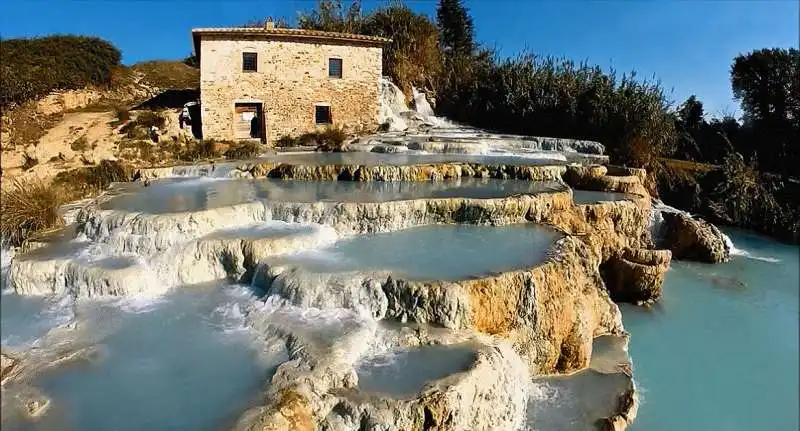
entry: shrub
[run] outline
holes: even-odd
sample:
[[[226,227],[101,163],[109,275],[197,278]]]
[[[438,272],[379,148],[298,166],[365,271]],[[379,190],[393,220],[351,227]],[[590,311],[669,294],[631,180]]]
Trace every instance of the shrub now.
[[[120,65],[121,52],[110,43],[99,38],[69,35],[25,39],[16,39],[0,40],[0,49],[4,61],[0,65],[0,106],[7,106],[12,103],[17,104],[43,96],[54,90],[61,89],[65,90],[82,88],[89,85],[108,85],[111,81],[112,71]]]
[[[150,162],[156,161],[155,160],[153,144],[147,140],[137,140],[133,141],[124,141],[119,143],[119,150],[124,154],[132,159],[137,158]],[[133,150],[133,154],[123,151],[129,149]]]
[[[79,152],[85,151],[89,149],[89,144],[87,138],[84,136],[80,137],[70,144],[70,148],[74,151]]]
[[[143,140],[149,138],[149,131],[152,126],[154,126],[160,129],[164,127],[166,123],[166,119],[157,113],[152,111],[141,111],[136,116],[135,120],[129,122],[120,128],[119,132],[128,138],[134,140]]]
[[[224,154],[225,158],[232,159],[246,159],[255,157],[259,155],[262,151],[262,147],[259,143],[251,141],[250,141],[232,146],[225,151]]]
[[[166,119],[157,113],[150,111],[143,111],[138,113],[135,121],[138,126],[148,129],[153,126],[159,128],[163,128],[166,122]]]
[[[297,146],[297,144],[296,139],[288,135],[283,135],[275,142],[275,146],[278,147],[290,147]]]
[[[346,138],[344,131],[338,128],[328,127],[322,131],[317,131],[304,134],[298,137],[296,141],[299,145],[306,146],[315,146],[317,151],[331,152],[332,151],[341,151],[342,144]]]
[[[36,158],[31,156],[24,152],[23,157],[23,163],[20,167],[24,170],[28,170],[35,166],[39,164],[39,160]]]
[[[3,242],[15,246],[19,246],[34,233],[47,229],[59,226],[63,223],[58,214],[58,208],[68,201],[68,195],[58,188],[50,186],[40,179],[24,180],[17,178],[5,184],[2,190],[2,211],[0,211],[0,233]]]
[[[115,118],[110,124],[111,128],[115,128],[129,121],[131,118],[130,112],[124,107],[119,105],[112,106],[112,108]]]
[[[178,154],[178,159],[192,162],[203,159],[207,159],[220,157],[221,153],[217,141],[209,139],[210,140],[203,140],[187,142],[185,149]]]

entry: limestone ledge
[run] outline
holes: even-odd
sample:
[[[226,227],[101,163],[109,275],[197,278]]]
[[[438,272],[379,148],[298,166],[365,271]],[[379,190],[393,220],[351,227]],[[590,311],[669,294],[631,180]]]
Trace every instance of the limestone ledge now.
[[[260,236],[240,237],[241,231],[219,231],[202,237],[178,244],[149,256],[140,254],[140,259],[118,256],[95,260],[77,259],[73,253],[49,256],[24,255],[12,261],[9,271],[9,283],[17,293],[28,295],[57,295],[68,294],[74,297],[123,296],[138,296],[159,295],[176,286],[197,284],[227,279],[233,282],[249,282],[257,263],[266,257],[315,248],[332,243],[338,237],[332,229],[312,225],[308,230]],[[135,236],[129,236],[135,240],[140,239]]]
[[[340,180],[353,181],[439,181],[456,179],[464,177],[526,180],[535,181],[558,181],[567,168],[557,165],[527,166],[523,165],[497,165],[473,163],[449,163],[406,165],[309,165],[264,162],[238,165],[239,176],[264,177],[286,179],[332,181]]]
[[[455,282],[403,280],[385,272],[324,274],[307,272],[297,268],[264,265],[257,273],[253,283],[300,306],[322,308],[349,308],[380,319],[388,318],[405,322],[427,323],[455,329],[471,329],[511,340],[534,374],[571,371],[585,367],[591,354],[591,340],[597,335],[623,333],[618,307],[609,298],[599,271],[600,266],[629,247],[638,247],[645,243],[650,201],[643,199],[637,202],[621,201],[556,209],[552,205],[534,213],[520,212],[529,221],[551,224],[570,235],[555,243],[548,261],[533,268]]]
[[[650,195],[644,185],[646,178],[646,171],[641,169],[629,168],[624,168],[613,166],[596,165],[582,166],[571,165],[566,168],[563,178],[565,182],[574,188],[608,192],[626,193],[649,198]]]
[[[461,281],[419,281],[394,278],[387,273],[312,274],[296,268],[275,267],[265,270],[255,278],[254,284],[266,290],[268,294],[277,295],[298,306],[322,308],[348,308],[368,314],[375,318],[434,325],[452,329],[467,329],[507,339],[522,356],[533,375],[572,371],[585,367],[591,355],[591,342],[594,337],[606,334],[623,334],[621,314],[604,289],[596,266],[599,262],[584,252],[585,244],[574,238],[565,238],[555,245],[552,260],[531,269],[506,272],[491,276]]]
[[[96,206],[87,206],[78,216],[82,231],[88,239],[109,245],[116,251],[148,255],[166,250],[173,246],[225,229],[230,229],[271,220],[329,225],[342,236],[385,232],[438,223],[452,223],[500,225],[524,222],[544,222],[547,215],[569,209],[572,205],[571,190],[558,191],[491,199],[448,198],[438,199],[423,199],[377,202],[255,202],[185,213],[151,214],[101,209]]]

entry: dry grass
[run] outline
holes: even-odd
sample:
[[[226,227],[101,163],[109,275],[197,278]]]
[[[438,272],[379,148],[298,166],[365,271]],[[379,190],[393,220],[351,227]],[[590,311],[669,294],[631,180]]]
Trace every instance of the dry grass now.
[[[113,182],[121,182],[130,181],[132,174],[132,168],[117,161],[103,160],[98,165],[80,168],[59,173],[53,180],[53,184],[66,190],[71,198],[80,198],[92,196],[106,189]]]
[[[699,173],[703,173],[718,169],[721,167],[715,165],[685,160],[662,158],[658,158],[668,169],[681,170]]]
[[[176,89],[199,88],[200,84],[200,78],[199,69],[191,67],[180,61],[148,61],[133,65],[131,69],[143,75],[143,82],[154,87],[162,89]]]
[[[25,180],[17,178],[5,184],[2,190],[2,211],[0,211],[0,233],[3,242],[16,246],[22,245],[27,238],[37,232],[60,226],[64,223],[58,215],[58,208],[63,204],[69,201],[71,195],[60,188],[46,183],[40,179],[31,179]]]

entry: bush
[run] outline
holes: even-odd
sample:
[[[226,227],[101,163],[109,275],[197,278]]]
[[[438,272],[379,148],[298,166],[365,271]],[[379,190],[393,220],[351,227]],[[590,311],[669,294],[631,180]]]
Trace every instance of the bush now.
[[[150,111],[143,111],[138,113],[136,117],[135,122],[137,126],[142,127],[148,129],[154,126],[160,129],[163,128],[166,122],[166,119],[157,113]]]
[[[119,132],[128,138],[134,140],[140,140],[149,139],[149,131],[152,126],[154,126],[160,129],[164,127],[166,123],[166,119],[157,113],[152,111],[141,111],[136,116],[135,120],[129,122],[120,128]]]
[[[58,214],[58,208],[68,201],[68,195],[58,188],[49,185],[39,179],[27,180],[16,178],[5,184],[2,190],[2,211],[0,211],[0,235],[3,243],[18,246],[22,245],[32,234],[51,228],[59,226],[63,223]]]
[[[70,144],[70,148],[74,151],[79,152],[85,151],[89,149],[89,144],[87,138],[84,136],[80,137]]]
[[[259,143],[251,141],[250,141],[232,146],[224,152],[224,157],[228,159],[246,159],[255,157],[259,155],[262,151],[262,147]]]
[[[209,139],[210,140],[204,140],[187,142],[186,148],[177,155],[180,160],[192,162],[199,160],[206,159],[217,158],[221,156],[220,147],[219,143],[217,141]]]
[[[290,147],[297,146],[297,144],[296,139],[288,135],[283,135],[275,142],[275,146],[278,147]]]
[[[478,56],[453,60],[469,64],[457,66],[457,70],[466,70],[463,74],[450,74],[448,80],[443,83],[437,99],[437,109],[454,120],[479,127],[508,133],[594,140],[604,143],[613,162],[647,168],[657,163],[658,157],[669,155],[674,151],[677,134],[673,118],[660,83],[637,80],[635,74],[617,76],[615,72],[605,73],[598,67],[550,58],[540,58],[529,54],[500,62],[492,58]]]
[[[120,65],[121,52],[110,43],[99,38],[67,35],[68,36],[52,36],[37,38],[0,40],[0,50],[3,60],[0,64],[0,107],[21,103],[44,96],[54,90],[66,90],[82,88],[91,85],[107,86],[111,81],[112,71]]]
[[[38,165],[39,164],[39,160],[38,159],[31,156],[24,152],[23,157],[23,163],[21,167],[24,171],[30,169],[34,166]]]
[[[110,123],[111,128],[115,128],[127,122],[131,119],[131,114],[125,107],[118,105],[111,107],[115,117],[115,120]]]
[[[119,150],[131,159],[136,159],[136,158],[150,162],[155,161],[153,144],[147,140],[136,140],[134,141],[124,141],[119,143]],[[133,154],[128,153],[123,150],[133,149]]]

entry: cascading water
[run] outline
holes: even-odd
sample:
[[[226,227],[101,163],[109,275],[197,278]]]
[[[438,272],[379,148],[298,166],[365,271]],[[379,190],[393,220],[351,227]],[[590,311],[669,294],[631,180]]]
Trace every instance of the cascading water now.
[[[322,361],[366,373],[362,360],[392,350],[403,355],[401,331],[378,324],[391,300],[382,286],[389,276],[428,279],[459,279],[538,265],[559,236],[549,228],[526,225],[500,227],[434,226],[378,235],[352,236],[384,229],[397,230],[395,226],[382,227],[369,219],[345,213],[339,225],[355,226],[346,240],[332,227],[311,222],[307,212],[329,201],[331,211],[346,203],[411,202],[415,199],[492,199],[524,194],[563,192],[563,183],[481,180],[435,183],[325,183],[205,178],[207,171],[173,169],[176,175],[194,174],[198,177],[157,180],[146,187],[136,184],[120,184],[98,203],[77,212],[74,236],[56,237],[33,251],[16,255],[4,250],[3,347],[57,363],[65,353],[84,365],[34,373],[27,379],[53,403],[43,414],[47,421],[78,429],[141,429],[166,426],[191,430],[230,425],[241,412],[255,404],[278,366],[290,360]],[[373,297],[365,297],[361,285],[345,286],[347,282],[377,275]],[[464,370],[444,367],[439,372],[420,377],[413,388]],[[364,375],[364,391],[382,388],[388,381],[377,376],[372,382]],[[507,407],[519,414],[526,398],[514,398]],[[432,350],[433,359],[446,361],[447,354]],[[2,420],[11,427],[18,417],[10,414]],[[526,373],[516,357],[514,373]],[[491,259],[484,258],[487,247],[495,249]],[[118,396],[108,397],[108,388],[113,386]],[[331,259],[323,264],[314,256],[327,256]]]

